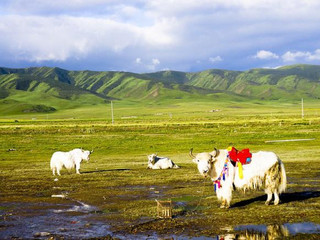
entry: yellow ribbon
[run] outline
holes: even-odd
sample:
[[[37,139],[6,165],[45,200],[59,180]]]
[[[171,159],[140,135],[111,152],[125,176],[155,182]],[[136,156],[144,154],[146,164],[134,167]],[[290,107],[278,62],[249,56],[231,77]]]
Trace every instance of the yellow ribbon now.
[[[243,179],[243,170],[241,162],[237,162],[238,164],[239,178],[242,179]]]

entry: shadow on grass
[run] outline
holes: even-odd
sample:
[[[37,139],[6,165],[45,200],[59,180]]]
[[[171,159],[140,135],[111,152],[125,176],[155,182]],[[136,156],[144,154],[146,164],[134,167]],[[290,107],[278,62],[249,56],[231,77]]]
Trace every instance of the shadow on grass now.
[[[81,174],[85,174],[96,173],[106,172],[121,171],[129,171],[132,169],[128,169],[122,168],[124,169],[113,169],[103,170],[99,170],[89,171],[81,172]]]
[[[258,201],[265,201],[266,199],[266,195],[261,195],[263,196],[260,196],[253,198],[245,200],[243,200],[239,202],[233,204],[229,207],[232,208],[243,207]]]
[[[302,191],[304,192],[299,192],[285,193],[281,194],[280,198],[281,202],[279,203],[283,204],[292,202],[308,200],[309,199],[316,198],[320,197],[320,191]],[[236,203],[231,206],[231,208],[243,207],[258,201],[266,201],[267,196],[266,195],[262,195],[254,198],[241,201]]]
[[[320,197],[320,191],[305,191],[301,192],[285,193],[281,194],[280,199],[281,197],[281,203],[288,203],[298,201],[308,200],[309,199],[316,198]]]

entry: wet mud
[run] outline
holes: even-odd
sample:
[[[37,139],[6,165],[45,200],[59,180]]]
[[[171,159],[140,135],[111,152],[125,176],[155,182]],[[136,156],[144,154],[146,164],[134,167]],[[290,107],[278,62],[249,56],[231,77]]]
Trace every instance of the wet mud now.
[[[69,200],[69,203],[54,204],[42,203],[35,204],[14,202],[10,203],[0,203],[1,210],[0,233],[0,239],[46,239],[50,237],[70,239],[83,239],[95,237],[101,237],[106,236],[111,233],[109,230],[109,226],[102,222],[96,221],[91,221],[89,218],[99,213],[96,207],[90,206],[79,201],[73,201]]]
[[[95,194],[90,191],[92,202],[69,197],[70,193],[62,187],[54,187],[48,196],[33,196],[33,200],[28,202],[7,200],[0,202],[0,239],[194,239],[255,239],[259,240],[274,239],[320,239],[320,200],[319,175],[307,177],[289,177],[289,187],[287,192],[281,195],[281,204],[277,206],[264,206],[266,196],[263,192],[244,194],[234,191],[234,198],[230,209],[219,209],[219,205],[210,183],[195,180],[188,182],[173,181],[166,185],[146,184],[148,185],[138,184],[105,187],[103,192]],[[173,205],[173,217],[166,219],[159,219],[156,214],[156,200],[172,199]],[[128,205],[133,202],[144,212],[130,212]],[[151,210],[146,210],[145,204],[152,206]],[[134,214],[138,216],[134,218],[129,217]],[[191,188],[198,184],[199,188]],[[80,195],[83,200],[86,196]]]
[[[160,239],[259,239],[280,239],[284,238],[295,239],[320,239],[320,224],[309,222],[302,222],[266,225],[247,225],[208,227],[211,224],[207,217],[196,211],[190,211],[194,206],[188,206],[188,201],[175,202],[175,207],[181,207],[189,210],[174,216],[172,219],[152,219],[146,218],[139,223],[128,226],[124,228],[110,227],[114,223],[98,220],[100,215],[105,214],[96,207],[87,204],[77,200],[61,198],[61,203],[25,203],[13,202],[0,204],[0,213],[1,217],[0,226],[0,238],[3,239]],[[291,193],[284,196],[284,202],[288,202],[291,196],[299,200],[320,196],[319,192],[303,192],[301,193]],[[207,227],[201,227],[201,225],[205,226],[207,223]],[[154,190],[155,186],[150,189]]]

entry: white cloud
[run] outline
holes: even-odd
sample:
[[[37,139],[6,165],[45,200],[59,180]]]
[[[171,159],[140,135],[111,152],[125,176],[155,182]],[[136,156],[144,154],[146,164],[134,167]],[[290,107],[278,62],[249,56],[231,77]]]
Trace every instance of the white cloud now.
[[[136,62],[137,67],[144,69],[147,69],[149,71],[154,71],[159,69],[158,67],[160,64],[160,60],[158,58],[154,58],[150,60],[143,60],[139,57],[135,59],[135,64]]]
[[[309,52],[303,52],[299,51],[293,52],[289,51],[282,55],[282,57],[283,61],[288,62],[293,62],[297,60],[298,59],[303,58],[307,58],[311,55],[310,54]]]
[[[320,49],[316,49],[312,55],[311,53],[309,57],[308,55],[308,60],[312,61],[315,60],[320,60]]]
[[[276,0],[261,0],[257,1],[251,0],[177,0],[129,0],[131,1],[123,0],[67,0],[69,1],[61,0],[32,0],[34,1],[26,0],[0,0],[7,5],[7,8],[17,12],[41,12],[43,11],[48,12],[48,10],[59,11],[63,9],[74,12],[79,10],[84,11],[91,10],[95,8],[103,9],[118,6],[122,6],[126,7],[131,6],[138,6],[141,8],[150,10],[163,15],[170,15],[179,13],[192,12],[195,10],[202,10],[209,9],[210,11],[216,9],[245,9],[254,10],[259,9],[264,10],[268,10],[272,9],[276,12],[280,10],[284,12],[287,9],[298,11],[302,9],[310,9],[319,7],[320,4],[318,0],[284,0],[280,1]]]
[[[116,0],[89,0],[91,1],[83,0],[67,0],[69,1],[61,0],[57,0],[53,1],[49,0],[31,0],[33,1],[25,0],[1,0],[6,2],[6,8],[9,13],[26,13],[31,14],[29,13],[36,14],[54,14],[67,13],[86,12],[89,10],[93,10],[93,8],[102,10],[102,9],[106,8],[120,2]]]
[[[125,49],[130,47],[149,46],[155,45],[159,47],[167,45],[171,43],[171,37],[164,26],[159,27],[157,26],[147,28],[139,27],[129,24],[101,18],[69,17],[70,16],[50,17],[10,15],[8,16],[0,16],[0,29],[2,36],[0,40],[0,44],[8,49],[11,54],[18,60],[26,60],[31,62],[52,61],[65,61],[71,58],[84,58],[90,53],[102,51],[110,51],[116,54],[122,53]],[[157,60],[153,60],[157,63]]]
[[[320,49],[313,52],[309,47],[318,46],[319,41],[320,1],[314,0],[263,0],[259,1],[245,0],[136,0],[129,1],[125,0],[55,0],[1,0],[0,5],[0,52],[5,52],[6,58],[13,62],[26,61],[30,63],[36,62],[53,61],[63,62],[67,66],[69,60],[73,60],[73,65],[78,67],[80,62],[84,66],[91,63],[104,62],[105,71],[109,68],[119,70],[126,69],[132,71],[147,71],[165,66],[170,69],[192,71],[201,70],[217,62],[225,68],[236,69],[247,69],[252,66],[252,56],[247,56],[261,48],[253,58],[272,61],[273,65],[296,61],[315,61],[320,60]],[[277,53],[271,52],[264,49],[277,49]],[[0,58],[0,64],[6,66],[4,60]],[[303,49],[297,52],[288,49]]]
[[[210,57],[209,60],[211,63],[221,62],[223,59],[219,56],[215,56],[217,57]]]
[[[153,71],[157,70],[158,69],[158,65],[160,65],[160,63],[159,59],[155,58],[153,58],[151,62],[152,63],[146,66],[148,70]]]
[[[314,52],[306,51],[288,51],[281,56],[282,60],[285,62],[290,62],[305,61],[310,62],[320,60],[320,49],[316,49]]]
[[[153,60],[152,58],[152,64],[155,66],[160,64],[160,63],[159,59],[154,58]]]
[[[293,52],[289,51],[282,55],[282,58],[284,62],[288,62],[303,61],[311,61],[320,60],[320,49],[316,49],[313,53],[308,51],[302,52],[304,51],[295,51]]]
[[[259,50],[261,51],[258,51],[254,57],[254,58],[263,59],[278,59],[279,57],[279,56],[269,51],[263,50]]]

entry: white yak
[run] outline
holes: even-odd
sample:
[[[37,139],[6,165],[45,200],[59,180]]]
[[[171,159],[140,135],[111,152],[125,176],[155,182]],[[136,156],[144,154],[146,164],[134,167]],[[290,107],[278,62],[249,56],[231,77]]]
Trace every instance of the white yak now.
[[[80,163],[84,160],[89,161],[89,158],[90,154],[94,151],[90,151],[79,149],[74,149],[68,152],[63,152],[59,151],[54,153],[53,154],[51,158],[50,165],[53,175],[55,175],[55,170],[59,176],[60,174],[61,176],[60,172],[63,167],[64,167],[68,170],[70,170],[74,168],[76,168],[76,173],[80,175]]]
[[[239,168],[237,165],[233,165],[228,157],[228,150],[215,150],[209,153],[208,152],[200,153],[194,156],[191,148],[190,152],[190,156],[193,157],[193,162],[197,164],[198,169],[201,175],[210,177],[213,182],[216,183],[216,192],[218,200],[222,201],[221,208],[229,208],[232,197],[232,192],[234,188],[243,190],[250,189],[255,190],[264,187],[265,192],[267,195],[266,205],[269,205],[272,199],[272,195],[274,195],[274,206],[280,202],[279,195],[286,190],[286,186],[287,182],[285,169],[282,162],[275,153],[271,152],[260,151],[252,154],[251,162],[248,164],[242,165],[242,171],[239,172]]]
[[[158,154],[150,154],[152,155],[148,155],[148,169],[165,169],[176,168],[180,168],[179,166],[175,164],[172,160],[166,157],[160,157],[156,155]]]

